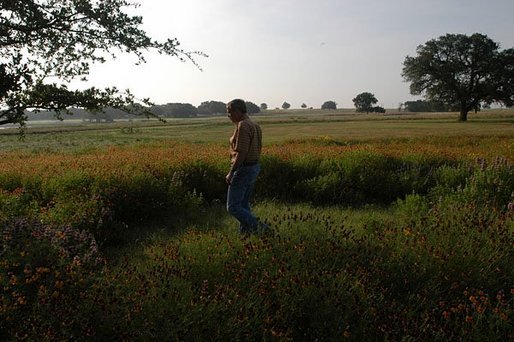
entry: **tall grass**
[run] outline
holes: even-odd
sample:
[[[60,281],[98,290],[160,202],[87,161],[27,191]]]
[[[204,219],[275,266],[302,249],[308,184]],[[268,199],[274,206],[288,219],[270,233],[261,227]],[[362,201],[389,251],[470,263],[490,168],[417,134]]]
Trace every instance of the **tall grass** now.
[[[80,153],[28,155],[16,152],[0,163],[1,278],[0,329],[1,339],[192,340],[262,339],[299,340],[380,340],[512,340],[513,293],[514,176],[513,155],[478,158],[470,143],[456,140],[443,147],[420,142],[418,147],[411,142],[380,143],[352,144],[329,141],[298,141],[266,148],[256,196],[263,202],[255,211],[275,229],[275,235],[240,237],[228,215],[219,213],[226,193],[222,178],[227,167],[226,150],[216,145],[183,145],[119,148]],[[146,239],[136,255],[128,255],[106,263],[101,252],[136,228],[145,230],[146,222],[162,214],[181,223],[190,222],[191,228]],[[500,139],[497,144],[511,143]]]
[[[79,228],[92,231],[99,239],[111,239],[122,233],[127,226],[171,210],[183,212],[204,202],[224,201],[225,193],[224,175],[228,166],[227,150],[219,145],[192,145],[171,143],[134,147],[113,147],[82,153],[37,154],[15,153],[5,154],[0,163],[0,218],[8,219],[20,216],[27,216],[47,223],[64,224],[69,223]],[[413,192],[425,195],[434,185],[447,181],[450,173],[459,173],[461,178],[477,170],[476,158],[477,142],[458,138],[459,143],[446,141],[443,147],[423,139],[417,142],[401,141],[376,144],[342,144],[326,139],[266,147],[262,160],[263,170],[258,182],[257,198],[355,206],[371,203],[388,204]],[[494,160],[486,156],[492,152],[503,152],[506,163],[513,161],[512,150],[492,150],[489,145],[500,146],[509,144],[509,139],[491,141],[486,138],[485,160]],[[509,184],[505,184],[503,199],[509,195]]]

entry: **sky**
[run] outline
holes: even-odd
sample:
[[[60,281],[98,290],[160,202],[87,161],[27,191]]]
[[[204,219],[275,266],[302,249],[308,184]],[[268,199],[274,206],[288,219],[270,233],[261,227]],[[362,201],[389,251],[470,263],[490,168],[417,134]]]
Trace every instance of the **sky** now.
[[[384,108],[397,108],[400,103],[421,98],[409,95],[409,85],[400,77],[405,56],[415,56],[417,46],[448,33],[465,34],[482,33],[500,44],[501,49],[514,47],[514,0],[508,0],[293,0],[139,0],[141,5],[135,12],[143,17],[143,28],[154,39],[177,38],[181,43],[181,48],[188,51],[201,51],[209,56],[195,58],[203,71],[188,62],[183,63],[176,58],[150,52],[146,54],[147,64],[135,65],[135,56],[120,55],[116,60],[92,67],[88,85],[128,88],[140,98],[149,97],[156,104],[175,102],[190,103],[197,106],[202,102],[212,100],[227,102],[234,98],[242,98],[257,104],[266,103],[269,108],[281,107],[284,100],[297,109],[304,103],[309,107],[319,108],[324,101],[336,101],[338,108],[353,108],[352,99],[359,93],[372,92]]]

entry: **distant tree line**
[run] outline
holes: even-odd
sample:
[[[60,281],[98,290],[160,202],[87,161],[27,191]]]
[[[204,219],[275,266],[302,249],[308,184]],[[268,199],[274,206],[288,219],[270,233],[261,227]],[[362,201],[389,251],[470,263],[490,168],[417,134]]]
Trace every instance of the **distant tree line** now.
[[[226,103],[219,101],[204,101],[197,107],[189,103],[169,103],[161,105],[154,105],[146,109],[151,113],[162,118],[192,118],[200,116],[223,115],[226,113]],[[115,120],[126,119],[133,119],[134,115],[112,107],[107,107],[101,111],[91,112],[77,108],[71,108],[69,111],[73,119],[80,119],[85,121],[100,122],[111,122]],[[41,111],[39,112],[26,112],[28,120],[57,120],[57,113],[50,111]],[[246,101],[248,114],[255,114],[260,113],[261,108],[252,102]]]
[[[141,23],[140,17],[127,15],[120,9],[134,6],[126,1],[112,1],[112,6],[108,8],[100,1],[85,0],[68,2],[27,0],[23,1],[3,1],[0,15],[0,57],[0,125],[11,124],[23,126],[26,120],[49,120],[68,117],[64,114],[72,114],[75,118],[94,121],[105,121],[155,115],[165,118],[176,117],[195,117],[201,115],[219,115],[225,113],[225,103],[218,101],[204,101],[197,107],[187,103],[171,103],[160,105],[152,105],[149,99],[137,99],[130,91],[120,92],[116,88],[73,90],[68,88],[68,82],[79,77],[87,79],[92,63],[106,61],[103,56],[119,49],[136,56],[139,62],[144,62],[143,51],[152,50],[188,61],[198,66],[193,56],[206,56],[200,52],[188,52],[180,49],[176,38],[161,42],[153,40],[139,27]],[[481,33],[469,35],[449,33],[418,46],[414,56],[407,56],[403,63],[402,76],[410,85],[410,94],[423,96],[423,100],[406,102],[399,107],[411,112],[459,111],[459,121],[466,121],[470,111],[477,111],[495,104],[510,107],[514,106],[514,48],[500,50],[500,44]],[[353,99],[357,112],[386,112],[383,107],[374,105],[378,102],[373,93],[366,92],[358,95]],[[267,103],[258,106],[248,101],[248,111],[251,115],[268,109]],[[329,110],[338,108],[335,101],[326,101],[320,108]],[[284,102],[281,107],[284,111],[292,107],[290,103]],[[48,74],[60,81],[52,84]],[[303,103],[300,107],[306,109],[307,105]],[[103,20],[108,17],[113,20]]]
[[[107,107],[100,111],[90,111],[80,108],[72,108],[68,109],[68,115],[64,115],[60,114],[59,117],[55,111],[26,111],[25,114],[28,121],[37,120],[57,120],[60,118],[65,119],[69,117],[71,119],[76,119],[93,122],[112,122],[116,119],[132,119],[135,117],[132,113],[111,107]]]
[[[438,101],[416,100],[418,101],[406,101],[403,105],[404,110],[408,112],[445,112],[454,109],[450,106]]]

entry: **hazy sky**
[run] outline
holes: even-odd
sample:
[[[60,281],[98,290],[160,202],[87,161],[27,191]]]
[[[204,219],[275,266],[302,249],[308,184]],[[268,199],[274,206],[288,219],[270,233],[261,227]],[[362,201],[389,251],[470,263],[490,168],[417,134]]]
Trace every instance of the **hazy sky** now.
[[[326,100],[335,100],[339,107],[353,107],[352,97],[364,91],[373,92],[383,107],[397,107],[400,102],[416,99],[409,94],[408,85],[401,78],[402,62],[407,55],[414,55],[417,46],[447,33],[471,34],[477,32],[485,34],[505,48],[514,47],[514,0],[314,0],[310,1],[300,0],[140,0],[141,6],[137,12],[143,16],[145,30],[154,38],[177,37],[185,50],[200,50],[208,54],[208,58],[197,57],[203,72],[190,63],[182,63],[175,58],[148,54],[146,65],[136,66],[133,58],[124,57],[93,68],[90,83],[99,86],[116,86],[122,89],[129,88],[139,97],[149,97],[156,103],[185,102],[197,105],[206,100],[219,100],[225,102],[237,97],[259,104],[265,101],[270,108],[279,107],[285,100],[298,109],[302,103],[318,108]]]

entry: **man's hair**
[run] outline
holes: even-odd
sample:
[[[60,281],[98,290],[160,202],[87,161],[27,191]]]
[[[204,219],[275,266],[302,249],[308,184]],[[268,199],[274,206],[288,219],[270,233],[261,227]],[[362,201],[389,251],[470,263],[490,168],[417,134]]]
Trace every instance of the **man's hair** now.
[[[246,114],[247,112],[246,104],[244,100],[240,99],[235,99],[231,101],[226,105],[229,107],[233,110],[239,110],[241,113]]]

